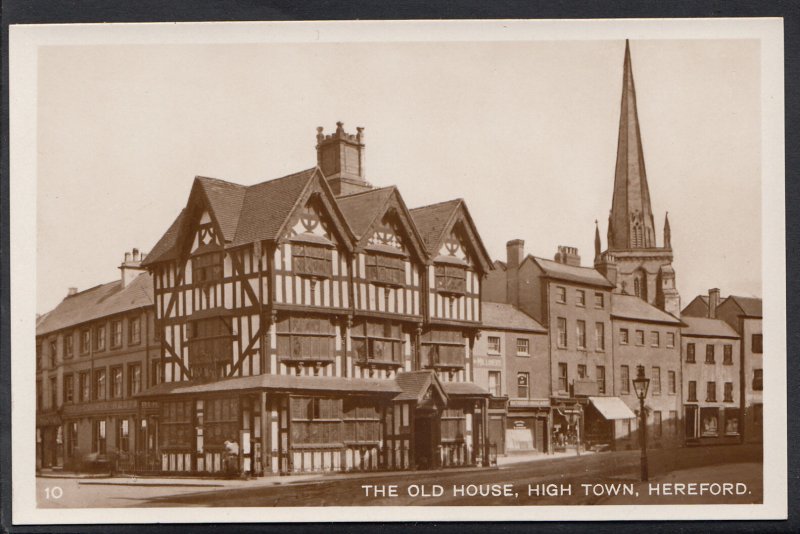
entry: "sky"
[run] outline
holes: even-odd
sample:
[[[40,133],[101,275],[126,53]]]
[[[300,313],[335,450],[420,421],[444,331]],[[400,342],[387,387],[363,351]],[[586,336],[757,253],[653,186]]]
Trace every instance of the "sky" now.
[[[365,126],[367,179],[375,186],[397,185],[410,208],[458,197],[464,198],[492,259],[505,259],[505,242],[524,238],[527,252],[552,259],[558,245],[578,246],[584,265],[592,264],[595,220],[599,221],[604,246],[613,187],[625,41],[581,41],[358,43],[181,44],[46,46],[39,51],[37,99],[37,313],[56,307],[71,286],[83,290],[118,278],[123,254],[135,247],[148,252],[185,205],[194,175],[210,176],[249,185],[315,166],[316,126],[330,133],[340,119],[349,133]],[[761,165],[760,52],[758,40],[633,40],[631,50],[645,160],[659,247],[665,212],[669,211],[677,284],[684,305],[713,286],[724,294],[761,295]]]

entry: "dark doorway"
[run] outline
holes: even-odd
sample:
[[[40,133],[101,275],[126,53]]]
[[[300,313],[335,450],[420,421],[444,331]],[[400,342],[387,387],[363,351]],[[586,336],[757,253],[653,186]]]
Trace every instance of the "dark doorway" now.
[[[440,440],[440,422],[438,411],[426,411],[416,414],[414,421],[415,426],[414,431],[414,449],[415,461],[417,469],[434,469],[439,467],[439,463],[438,447]]]
[[[692,439],[697,438],[697,414],[698,410],[696,405],[685,405],[685,439]]]

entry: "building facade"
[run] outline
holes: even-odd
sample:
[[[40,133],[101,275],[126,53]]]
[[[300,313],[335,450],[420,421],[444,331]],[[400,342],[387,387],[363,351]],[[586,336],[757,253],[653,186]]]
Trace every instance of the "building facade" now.
[[[88,469],[101,463],[113,462],[123,468],[133,467],[137,463],[144,470],[148,461],[155,459],[156,437],[149,430],[148,423],[155,414],[154,407],[139,403],[136,397],[142,390],[159,382],[159,342],[155,324],[151,276],[138,268],[143,255],[134,249],[120,266],[122,279],[79,292],[73,288],[59,305],[37,321],[37,468]]]
[[[372,188],[363,173],[364,132],[350,135],[339,122],[333,135],[317,134],[317,167],[249,187],[209,178],[196,178],[184,209],[144,262],[152,274],[158,323],[162,338],[163,383],[142,397],[160,404],[159,442],[164,472],[220,472],[226,440],[241,443],[240,470],[252,474],[362,469],[403,469],[486,463],[488,393],[473,382],[473,347],[481,325],[481,279],[492,266],[464,201],[456,200],[409,210],[396,187]]]
[[[474,372],[475,382],[491,393],[489,419],[489,443],[494,445],[498,455],[526,451],[549,452],[551,447],[550,368],[547,330],[530,316],[508,304],[489,302],[482,302],[483,329],[475,344],[474,355],[475,368]]]

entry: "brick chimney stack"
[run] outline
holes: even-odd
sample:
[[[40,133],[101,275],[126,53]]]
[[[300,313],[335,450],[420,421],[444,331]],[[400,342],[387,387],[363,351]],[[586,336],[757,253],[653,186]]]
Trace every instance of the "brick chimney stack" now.
[[[138,248],[133,248],[131,252],[125,252],[122,264],[118,267],[121,271],[121,280],[123,288],[128,286],[144,269],[140,266],[145,257],[145,254],[140,252]]]
[[[507,241],[506,276],[506,295],[509,303],[515,306],[519,306],[519,275],[518,271],[520,265],[524,259],[524,240],[518,239]]]
[[[579,267],[580,265],[580,257],[578,253],[578,249],[576,247],[562,246],[558,246],[558,250],[554,258],[556,262],[569,265]]]
[[[326,136],[323,132],[323,127],[317,127],[317,164],[331,187],[335,195],[340,196],[348,195],[372,189],[365,177],[365,161],[364,127],[356,127],[357,134],[349,134],[344,131],[343,122],[337,122],[337,130],[332,134]]]
[[[708,317],[713,319],[717,319],[717,309],[720,303],[720,289],[716,288],[711,288],[713,289],[709,289],[708,296]]]

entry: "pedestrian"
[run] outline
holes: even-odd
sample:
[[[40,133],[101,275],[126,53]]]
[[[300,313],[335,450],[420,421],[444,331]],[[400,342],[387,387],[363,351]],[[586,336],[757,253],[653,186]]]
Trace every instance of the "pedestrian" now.
[[[231,476],[235,476],[238,475],[238,466],[239,446],[234,437],[232,439],[224,441],[225,451],[225,455],[226,473]]]

